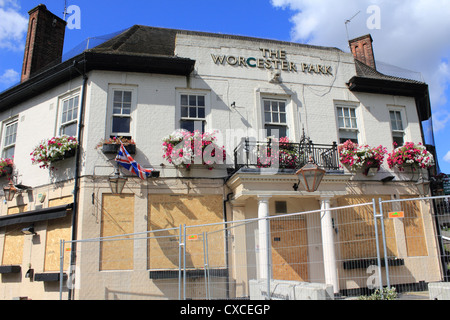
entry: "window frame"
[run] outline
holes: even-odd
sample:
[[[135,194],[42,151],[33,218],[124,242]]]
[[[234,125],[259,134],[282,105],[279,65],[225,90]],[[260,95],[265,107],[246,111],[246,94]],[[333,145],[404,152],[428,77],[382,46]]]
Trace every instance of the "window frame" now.
[[[406,118],[405,109],[401,107],[390,107],[388,108],[389,118],[389,123],[391,131],[391,135],[393,143],[395,142],[398,146],[400,146],[404,144],[406,140],[406,133],[407,123]],[[399,120],[401,124],[402,130],[400,130],[397,128],[394,129],[393,123],[393,119],[391,117],[391,113],[393,113],[400,116],[400,120],[396,117],[395,122],[397,127]],[[401,138],[403,142],[401,145],[397,142],[395,138]]]
[[[108,93],[108,116],[107,137],[120,137],[131,138],[134,136],[135,124],[136,119],[135,115],[137,107],[137,86],[129,85],[110,85]],[[123,98],[123,92],[131,92],[130,112],[127,114],[120,113],[120,114],[114,112],[115,94],[118,90],[122,92],[122,104],[124,103]],[[129,132],[114,131],[114,117],[126,118],[130,118],[129,127]]]
[[[288,139],[290,135],[289,124],[289,106],[290,100],[284,97],[278,97],[270,96],[264,95],[266,96],[261,96],[261,110],[262,114],[263,126],[267,137],[275,136],[270,132],[278,127],[278,128],[286,131],[286,135],[279,134],[279,138],[288,137]],[[270,102],[270,110],[266,110],[266,102]],[[280,104],[281,102],[284,103],[284,112],[281,111]],[[274,101],[278,103],[276,112],[273,108],[275,106],[273,105]],[[270,121],[267,121],[266,114],[270,112]],[[278,121],[274,121],[274,111],[277,115]],[[285,118],[282,122],[281,117],[283,113]]]
[[[349,139],[355,143],[359,143],[359,136],[360,132],[359,125],[360,124],[358,112],[358,106],[348,103],[350,104],[341,103],[337,103],[335,106],[336,117],[338,132],[338,137],[339,143],[343,143]],[[349,119],[350,126],[346,126],[346,119]],[[349,110],[347,118],[344,109]],[[345,125],[341,127],[341,123],[340,119],[343,119],[342,122]],[[342,113],[340,113],[339,109],[342,109]],[[351,114],[353,110],[354,116]],[[353,126],[353,119],[355,124]]]
[[[204,133],[207,129],[208,118],[210,114],[210,91],[194,90],[178,90],[176,97],[176,106],[178,117],[178,128],[188,130],[183,126],[183,122],[192,122],[194,130],[200,130]],[[190,97],[196,96],[196,101],[195,105],[190,105]],[[199,117],[199,109],[204,108],[204,117]],[[194,117],[190,112],[190,108],[195,108],[196,114]],[[187,95],[187,104],[183,104],[182,97]],[[198,97],[203,97],[203,107],[199,102]],[[183,108],[187,108],[187,115],[183,112]]]
[[[67,134],[63,132],[65,128],[66,128],[77,123],[78,125],[81,102],[81,96],[80,91],[78,88],[77,90],[63,96],[59,98],[58,128],[58,129],[59,136],[60,135]],[[78,102],[77,111],[75,117],[73,114],[73,109],[75,108],[72,108],[72,119],[67,121],[63,121],[64,109],[64,103],[74,99],[78,97]],[[77,125],[76,124],[75,134],[71,136],[73,136],[77,137],[78,135]]]
[[[17,115],[16,117],[11,118],[3,122],[2,131],[2,158],[8,158],[12,159],[14,156],[15,152],[15,148],[17,140],[18,123],[19,123]],[[8,127],[10,127],[14,125],[15,127],[15,135],[14,142],[7,145],[6,143],[7,133]],[[12,156],[7,156],[6,151],[13,149],[13,153]],[[8,137],[11,136],[10,134]]]

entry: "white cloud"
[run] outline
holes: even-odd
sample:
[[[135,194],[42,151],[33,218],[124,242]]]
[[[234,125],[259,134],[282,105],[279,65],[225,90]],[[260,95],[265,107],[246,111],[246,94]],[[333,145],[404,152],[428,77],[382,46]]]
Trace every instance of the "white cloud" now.
[[[442,124],[447,123],[450,111],[446,105],[450,100],[446,95],[446,91],[449,87],[450,79],[450,41],[446,40],[450,29],[450,1],[446,0],[338,0],[271,0],[273,6],[278,8],[289,9],[293,11],[291,37],[295,41],[327,46],[335,46],[348,51],[348,46],[345,21],[358,13],[347,26],[350,39],[369,33],[374,37],[374,52],[377,60],[408,69],[421,72],[425,81],[429,84],[432,106],[438,122]],[[377,5],[380,9],[380,29],[368,29],[367,20],[373,15],[366,10],[372,5]]]
[[[16,0],[0,0],[0,49],[7,49],[15,51],[20,51],[24,49],[25,43],[25,35],[27,31],[28,23],[28,18],[23,16],[19,12],[19,6]]]
[[[450,151],[447,151],[449,152],[445,155],[443,159],[447,162],[449,162],[450,164]]]
[[[20,74],[16,71],[12,69],[8,69],[1,75],[0,76],[0,83],[6,85],[6,86],[10,86],[16,83],[20,80]]]

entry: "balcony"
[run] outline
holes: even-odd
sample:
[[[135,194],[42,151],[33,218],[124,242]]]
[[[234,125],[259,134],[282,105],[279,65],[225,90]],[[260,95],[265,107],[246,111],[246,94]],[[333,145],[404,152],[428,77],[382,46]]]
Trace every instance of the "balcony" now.
[[[338,144],[335,142],[331,145],[314,144],[308,139],[304,139],[299,143],[287,143],[270,140],[263,142],[253,140],[250,138],[244,138],[234,150],[234,168],[235,172],[241,169],[254,169],[252,170],[270,169],[277,170],[277,172],[291,172],[299,169],[306,165],[311,157],[318,166],[324,169],[329,173],[343,173],[343,170],[339,168]]]

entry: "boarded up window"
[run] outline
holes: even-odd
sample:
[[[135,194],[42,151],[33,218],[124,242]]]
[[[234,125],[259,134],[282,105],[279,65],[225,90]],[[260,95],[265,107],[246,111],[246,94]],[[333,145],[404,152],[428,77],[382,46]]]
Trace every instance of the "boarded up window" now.
[[[120,195],[122,196],[103,194],[101,225],[101,237],[105,237],[129,234],[134,233],[134,195]],[[112,240],[105,240],[101,242],[100,270],[133,270],[133,264],[134,242],[130,236],[119,238]],[[123,240],[116,240],[118,239],[125,239]]]
[[[387,200],[391,198],[388,196],[381,197],[379,196],[371,197],[368,196],[364,197],[347,197],[338,199],[338,206],[347,206],[367,203],[371,204],[365,206],[341,209],[335,212],[339,234],[339,238],[341,257],[343,259],[347,259],[370,258],[377,257],[376,244],[376,239],[373,208],[372,202],[373,198]],[[387,218],[387,212],[383,211],[385,216],[385,227],[387,252],[388,256],[397,256],[397,247],[393,222]],[[377,220],[380,253],[384,256],[382,237],[381,222]]]
[[[24,235],[21,230],[29,225],[22,224],[16,225],[7,226],[5,230],[5,234],[3,251],[2,262],[1,260],[2,265],[21,265],[23,257]],[[8,208],[7,215],[11,215],[21,213],[27,211],[27,206],[25,205],[20,206]]]
[[[10,215],[22,213],[27,211],[27,205],[22,205],[20,206],[8,208],[7,215]]]
[[[161,230],[150,234],[150,238],[148,244],[148,265],[149,269],[174,269],[178,268],[179,262],[179,248],[178,244],[179,226],[185,224],[189,226],[223,222],[223,200],[221,195],[201,196],[175,195],[149,195],[149,220],[148,228],[150,231]],[[188,232],[186,247],[186,268],[200,268],[204,266],[204,244],[203,232],[208,232],[208,246],[210,250],[208,255],[210,268],[224,267],[224,234],[222,225],[189,228]],[[175,229],[167,230],[171,228]]]
[[[68,214],[66,217],[59,219],[49,220],[47,226],[45,252],[44,271],[60,271],[60,241],[63,240],[67,241],[71,240],[72,215]],[[69,204],[73,202],[73,196],[49,200],[49,207],[54,207]],[[70,255],[66,251],[64,254],[64,270],[68,270],[70,262]]]
[[[402,202],[402,211],[404,211],[404,227],[405,237],[407,249],[407,253],[409,257],[422,256],[427,256],[428,252],[425,238],[425,234],[423,222],[423,218],[421,209],[420,205],[420,201],[414,200],[416,201],[408,201]],[[403,196],[400,198],[405,199],[411,198],[413,197]]]
[[[69,241],[71,238],[71,233],[72,215],[67,215],[66,217],[59,219],[52,220],[48,221],[47,230],[45,253],[44,271],[60,271],[60,241],[62,240]],[[70,255],[67,251],[64,254],[64,270],[68,270],[70,262]],[[68,247],[66,244],[66,248]]]
[[[21,230],[29,225],[13,225],[11,226],[7,226],[4,240],[4,244],[2,260],[2,265],[22,265],[23,254],[24,240],[24,235]]]
[[[272,243],[272,266],[273,278],[279,280],[287,280],[308,282],[308,245],[306,219],[297,219],[284,220],[278,219],[272,219],[270,223]]]

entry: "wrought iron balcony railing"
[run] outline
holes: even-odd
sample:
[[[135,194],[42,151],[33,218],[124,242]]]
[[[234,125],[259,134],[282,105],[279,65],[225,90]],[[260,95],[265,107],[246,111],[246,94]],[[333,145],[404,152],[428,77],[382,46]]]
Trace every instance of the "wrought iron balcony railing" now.
[[[313,161],[320,167],[328,171],[336,171],[340,170],[339,165],[338,146],[336,142],[330,145],[315,144],[308,140],[300,143],[288,143],[271,140],[264,142],[255,141],[248,138],[244,138],[234,151],[234,155],[235,171],[244,168],[260,168],[283,169],[289,169],[298,170],[308,163],[311,156]]]

